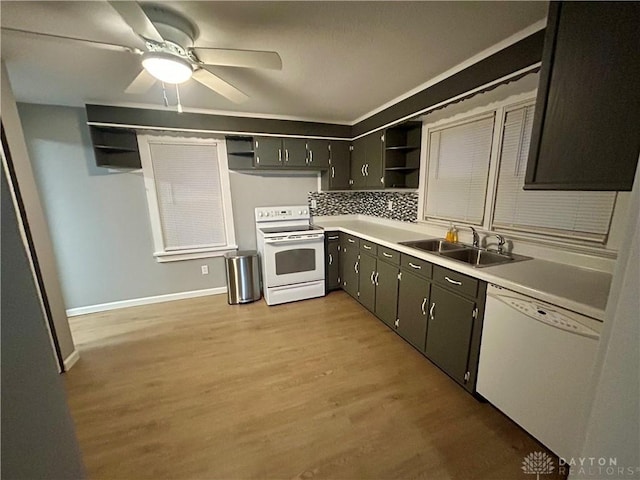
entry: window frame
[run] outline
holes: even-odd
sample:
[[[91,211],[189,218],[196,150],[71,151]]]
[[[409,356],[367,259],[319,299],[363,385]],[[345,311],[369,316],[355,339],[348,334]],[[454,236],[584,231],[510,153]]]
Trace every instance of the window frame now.
[[[145,133],[137,135],[151,228],[154,248],[153,255],[159,263],[223,256],[225,253],[237,250],[233,217],[226,145],[225,139],[221,137],[210,137],[206,138],[166,135],[157,135]],[[167,249],[165,245],[161,219],[150,145],[156,143],[186,145],[208,145],[216,148],[218,157],[218,170],[221,192],[225,230],[226,245],[202,248]]]
[[[452,223],[458,227],[473,227],[488,234],[495,233],[506,233],[510,238],[564,248],[578,248],[582,251],[592,251],[602,252],[607,247],[615,214],[615,207],[619,197],[617,192],[609,224],[608,232],[603,239],[576,238],[573,234],[556,233],[532,227],[528,229],[509,229],[494,225],[494,220],[500,167],[502,152],[502,137],[507,112],[529,105],[535,105],[537,90],[510,96],[504,99],[432,122],[423,119],[421,162],[420,173],[418,211],[417,224],[446,227]],[[431,132],[462,123],[478,117],[495,112],[494,127],[484,208],[484,217],[482,223],[478,225],[457,220],[444,220],[426,216],[426,211],[429,157],[430,148],[429,141]]]

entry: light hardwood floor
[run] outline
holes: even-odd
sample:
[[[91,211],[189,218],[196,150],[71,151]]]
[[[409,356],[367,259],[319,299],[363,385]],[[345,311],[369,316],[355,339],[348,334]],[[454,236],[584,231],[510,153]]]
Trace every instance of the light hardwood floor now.
[[[166,478],[179,479],[279,479],[302,478],[369,479],[414,478],[443,479],[495,479],[536,478],[521,471],[524,455],[545,449],[489,404],[479,402],[343,292],[334,292],[327,297],[268,308],[264,302],[230,307],[222,295],[131,308],[71,318],[72,331],[81,355],[80,361],[64,376],[70,404],[86,466],[91,479],[120,479]]]

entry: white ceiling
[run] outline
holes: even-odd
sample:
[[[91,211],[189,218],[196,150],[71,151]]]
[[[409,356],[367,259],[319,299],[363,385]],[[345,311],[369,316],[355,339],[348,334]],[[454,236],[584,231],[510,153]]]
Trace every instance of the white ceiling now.
[[[250,96],[250,100],[240,105],[235,104],[191,80],[179,88],[185,110],[227,111],[342,123],[350,123],[508,37],[546,17],[547,2],[496,2],[241,2],[188,2],[170,1],[161,3],[180,12],[199,27],[196,46],[278,51],[283,61],[283,71],[245,69],[230,67],[216,67],[211,70]],[[140,70],[140,56],[35,38],[3,31],[1,39],[2,58],[6,63],[15,95],[20,102],[81,106],[90,103],[160,107],[162,103],[161,87],[157,84],[145,95],[128,95],[123,92]],[[106,1],[60,2],[21,2],[1,1],[0,6],[1,26],[135,46],[136,36]]]

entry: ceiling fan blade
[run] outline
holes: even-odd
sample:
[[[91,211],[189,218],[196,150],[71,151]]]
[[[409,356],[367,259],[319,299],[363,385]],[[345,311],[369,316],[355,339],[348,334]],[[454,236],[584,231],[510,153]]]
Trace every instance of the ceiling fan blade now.
[[[229,66],[251,68],[258,68],[282,70],[282,60],[277,52],[267,51],[239,50],[229,49],[207,48],[194,47],[193,50],[198,58],[203,64],[212,65]]]
[[[129,85],[125,91],[126,94],[143,94],[147,92],[155,83],[156,79],[151,75],[144,69],[143,69]]]
[[[7,32],[11,34],[21,35],[35,37],[43,39],[52,39],[59,42],[79,44],[84,44],[91,47],[114,51],[123,51],[138,54],[143,54],[142,50],[132,47],[80,38],[59,35],[12,28],[2,27],[1,29],[3,33]]]
[[[249,99],[249,97],[238,89],[207,70],[203,69],[200,69],[193,72],[193,79],[228,99],[236,103],[241,103]]]
[[[160,43],[164,43],[164,40],[154,25],[144,12],[139,4],[134,1],[109,1],[110,5],[118,12],[123,19],[132,29],[136,34],[146,39]]]

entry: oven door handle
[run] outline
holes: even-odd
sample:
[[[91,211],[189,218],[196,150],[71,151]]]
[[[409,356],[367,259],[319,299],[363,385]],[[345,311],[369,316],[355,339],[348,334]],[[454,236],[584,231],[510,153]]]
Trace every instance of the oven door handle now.
[[[301,242],[308,243],[316,243],[318,239],[323,239],[324,235],[323,234],[315,235],[297,238],[292,238],[286,237],[282,238],[268,238],[264,240],[265,244],[280,244],[280,245],[284,244],[301,243]]]

